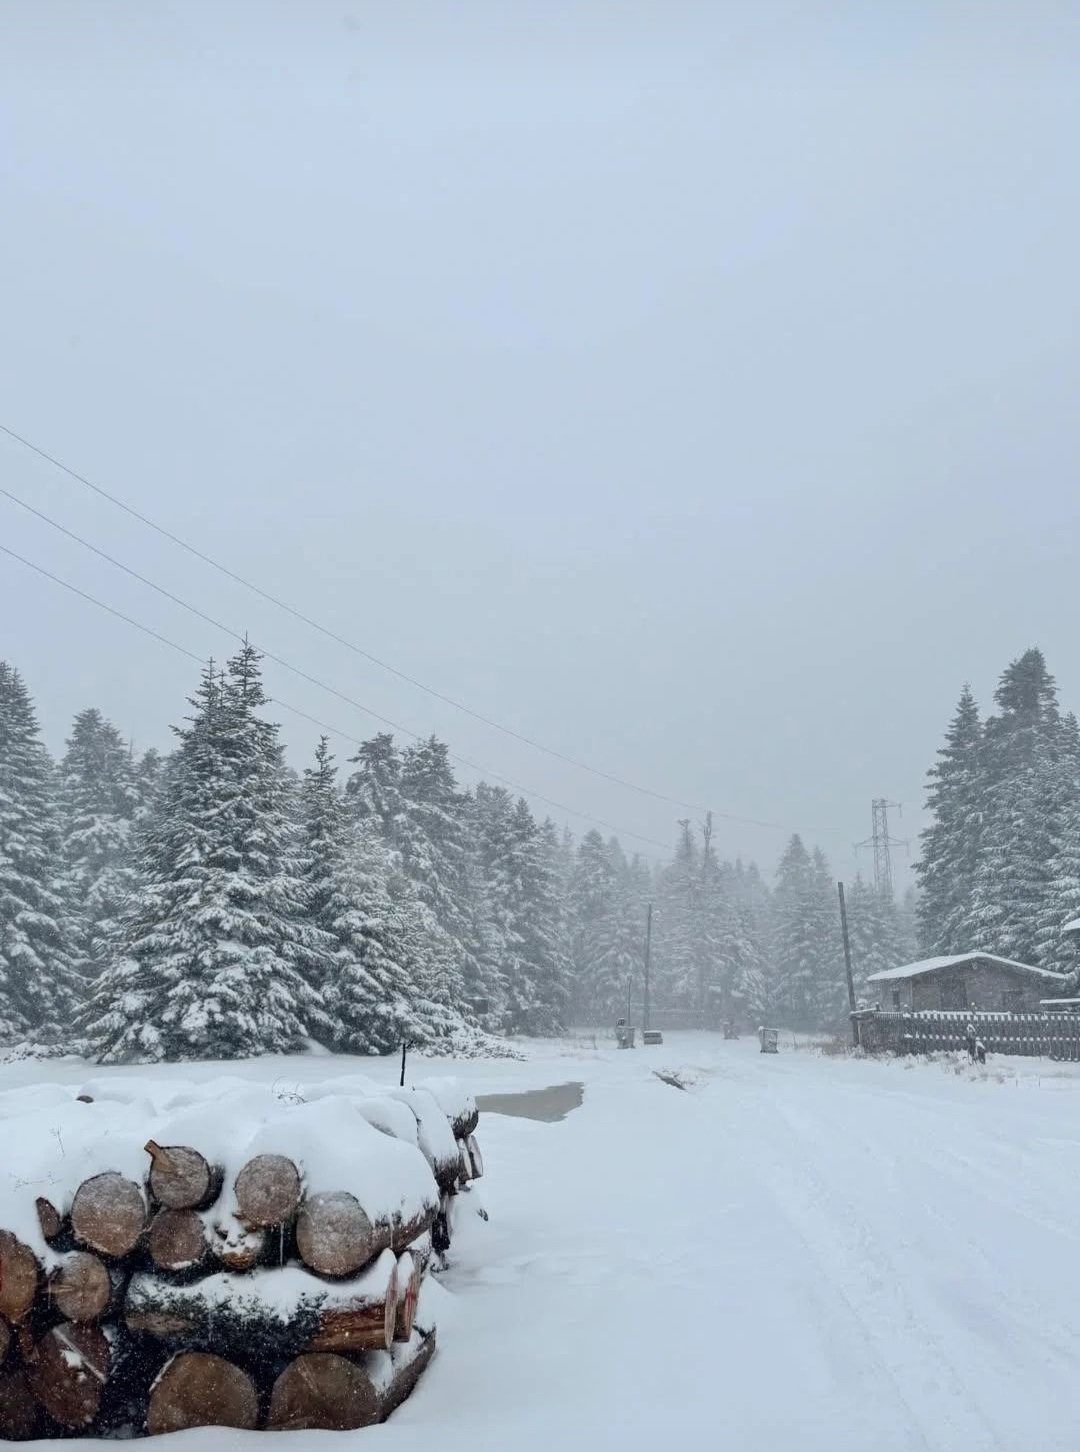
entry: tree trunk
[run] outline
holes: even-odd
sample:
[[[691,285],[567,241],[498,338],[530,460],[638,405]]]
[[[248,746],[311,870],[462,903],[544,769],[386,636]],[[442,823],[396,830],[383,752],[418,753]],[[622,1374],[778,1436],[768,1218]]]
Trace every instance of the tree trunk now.
[[[33,1439],[37,1433],[39,1417],[39,1408],[27,1384],[25,1373],[21,1369],[0,1373],[0,1440],[20,1441]]]
[[[151,1225],[148,1240],[149,1253],[155,1265],[162,1270],[176,1272],[198,1267],[207,1256],[209,1244],[206,1228],[200,1216],[191,1209],[165,1209],[158,1211]]]
[[[369,1261],[376,1252],[376,1233],[371,1221],[354,1196],[346,1192],[319,1193],[306,1199],[300,1209],[296,1226],[297,1249],[305,1264],[319,1274],[341,1278],[353,1274]]]
[[[422,1273],[419,1260],[406,1251],[399,1257],[397,1265],[397,1299],[393,1341],[399,1343],[406,1343],[411,1339]]]
[[[472,1167],[472,1179],[481,1179],[484,1173],[483,1158],[475,1135],[470,1134],[466,1142],[468,1152]]]
[[[149,1187],[156,1200],[168,1210],[193,1210],[207,1207],[217,1196],[221,1183],[220,1173],[213,1169],[201,1153],[187,1146],[173,1146],[163,1147],[151,1140],[144,1146],[152,1161],[149,1177]]]
[[[114,1294],[114,1282],[108,1266],[96,1255],[83,1251],[75,1251],[65,1256],[51,1273],[48,1280],[48,1296],[65,1320],[80,1323],[98,1322],[109,1310]]]
[[[255,1429],[258,1421],[258,1401],[255,1385],[251,1377],[238,1366],[217,1356],[202,1352],[186,1352],[173,1358],[155,1383],[150,1396],[147,1417],[147,1431],[153,1435],[206,1426],[219,1426],[249,1430]]]
[[[45,1197],[39,1197],[36,1201],[38,1219],[42,1234],[47,1243],[59,1237],[63,1229],[63,1217],[57,1208]]]
[[[235,1183],[235,1194],[239,1216],[250,1228],[268,1228],[290,1223],[298,1208],[301,1196],[301,1179],[295,1163],[291,1159],[275,1154],[263,1154],[253,1158],[240,1170]]]
[[[72,1205],[71,1220],[75,1237],[82,1245],[103,1255],[116,1258],[124,1257],[136,1247],[146,1225],[147,1209],[144,1194],[140,1186],[115,1172],[106,1172],[86,1180],[79,1186]]]
[[[34,1303],[40,1279],[40,1269],[37,1259],[31,1250],[8,1231],[0,1230],[0,1316],[12,1323],[18,1323],[28,1315]]]
[[[380,1400],[369,1375],[363,1366],[342,1356],[328,1353],[304,1354],[290,1362],[273,1384],[266,1430],[353,1430],[375,1424],[379,1418]]]
[[[65,1427],[75,1429],[88,1427],[97,1416],[105,1384],[109,1375],[111,1359],[109,1344],[102,1330],[97,1326],[63,1323],[44,1336],[28,1354],[28,1384],[37,1400],[54,1420]]]
[[[235,1272],[245,1272],[251,1270],[265,1259],[269,1242],[268,1232],[261,1229],[250,1229],[233,1216],[223,1213],[214,1218],[210,1236],[210,1250],[215,1259],[224,1269]]]

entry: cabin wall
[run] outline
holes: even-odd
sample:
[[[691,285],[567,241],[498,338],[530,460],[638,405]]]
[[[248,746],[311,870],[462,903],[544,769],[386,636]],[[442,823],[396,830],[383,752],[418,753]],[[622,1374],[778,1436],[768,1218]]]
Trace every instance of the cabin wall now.
[[[1041,999],[1049,996],[1049,983],[1039,978],[984,961],[978,961],[952,969],[923,974],[911,979],[894,980],[872,985],[878,992],[878,1003],[883,1011],[932,1011],[973,1009],[983,1011],[1039,1012]]]

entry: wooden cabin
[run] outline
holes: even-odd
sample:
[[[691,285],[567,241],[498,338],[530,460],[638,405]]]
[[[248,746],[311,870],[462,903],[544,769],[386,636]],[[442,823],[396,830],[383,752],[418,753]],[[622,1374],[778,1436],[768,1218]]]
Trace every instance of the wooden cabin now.
[[[1042,1001],[1066,993],[1071,981],[1068,976],[982,952],[933,958],[877,972],[867,979],[867,996],[884,1012],[958,1011],[1039,1012]]]

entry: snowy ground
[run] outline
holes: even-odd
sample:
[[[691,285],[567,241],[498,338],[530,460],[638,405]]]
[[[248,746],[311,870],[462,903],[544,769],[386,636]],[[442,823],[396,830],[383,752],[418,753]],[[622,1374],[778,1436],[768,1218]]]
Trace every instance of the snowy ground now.
[[[501,1094],[579,1080],[585,1084],[584,1104],[556,1123],[485,1113],[479,1132],[488,1171],[481,1190],[492,1217],[454,1242],[452,1320],[442,1322],[441,1351],[413,1398],[386,1427],[349,1435],[386,1452],[544,1452],[615,1446],[667,1450],[678,1436],[685,1447],[835,1452],[924,1448],[1055,1452],[1076,1447],[1080,1322],[1076,1185],[1080,1176],[1080,1072],[1039,1060],[999,1060],[979,1074],[952,1065],[831,1059],[804,1049],[761,1057],[754,1042],[671,1034],[663,1048],[620,1053],[603,1045],[536,1049],[527,1060],[454,1065],[478,1093]],[[390,1061],[259,1061],[242,1072],[292,1085],[343,1070],[393,1077]],[[85,1079],[102,1071],[22,1063],[0,1068],[0,1087],[49,1078]],[[192,1449],[266,1448],[256,1434],[204,1431],[183,1435]],[[658,1081],[651,1069],[680,1069],[692,1086],[684,1092]],[[342,1439],[332,1434],[290,1434],[313,1449]],[[196,1066],[192,1077],[219,1075],[221,1066]]]

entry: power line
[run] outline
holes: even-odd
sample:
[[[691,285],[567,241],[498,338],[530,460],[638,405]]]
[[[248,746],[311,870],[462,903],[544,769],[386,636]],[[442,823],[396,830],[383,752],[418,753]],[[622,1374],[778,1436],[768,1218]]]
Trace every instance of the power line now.
[[[0,431],[119,509],[239,585],[350,651],[416,688],[488,726],[555,759],[626,789],[696,813],[703,813],[709,809],[699,804],[688,803],[600,769],[548,746],[472,708],[390,664],[247,579],[94,482],[7,425],[0,422]],[[714,816],[733,823],[783,831],[793,830],[783,824],[716,811]],[[823,829],[832,833],[840,829]]]
[[[0,543],[0,551],[57,585],[190,659],[200,666],[205,664],[204,658],[123,612],[118,610],[24,556]],[[447,755],[454,761],[485,778],[498,782],[527,797],[623,837],[628,837],[659,848],[666,853],[670,850],[667,844],[582,812],[577,809],[555,800],[493,772],[449,750]],[[323,721],[319,718],[294,706],[275,695],[272,699],[274,704],[296,716],[356,746],[363,746],[364,740]],[[395,723],[364,706],[350,701],[360,710],[416,741],[422,741],[423,737]],[[198,615],[203,614],[177,597],[169,596]],[[217,626],[240,640],[245,639],[223,625]],[[296,672],[317,685],[323,684],[301,672]],[[287,665],[276,657],[267,656],[277,663]],[[339,695],[332,687],[322,687]],[[201,617],[216,625],[207,615]],[[351,700],[343,695],[342,700]],[[257,647],[261,654],[267,654]]]

